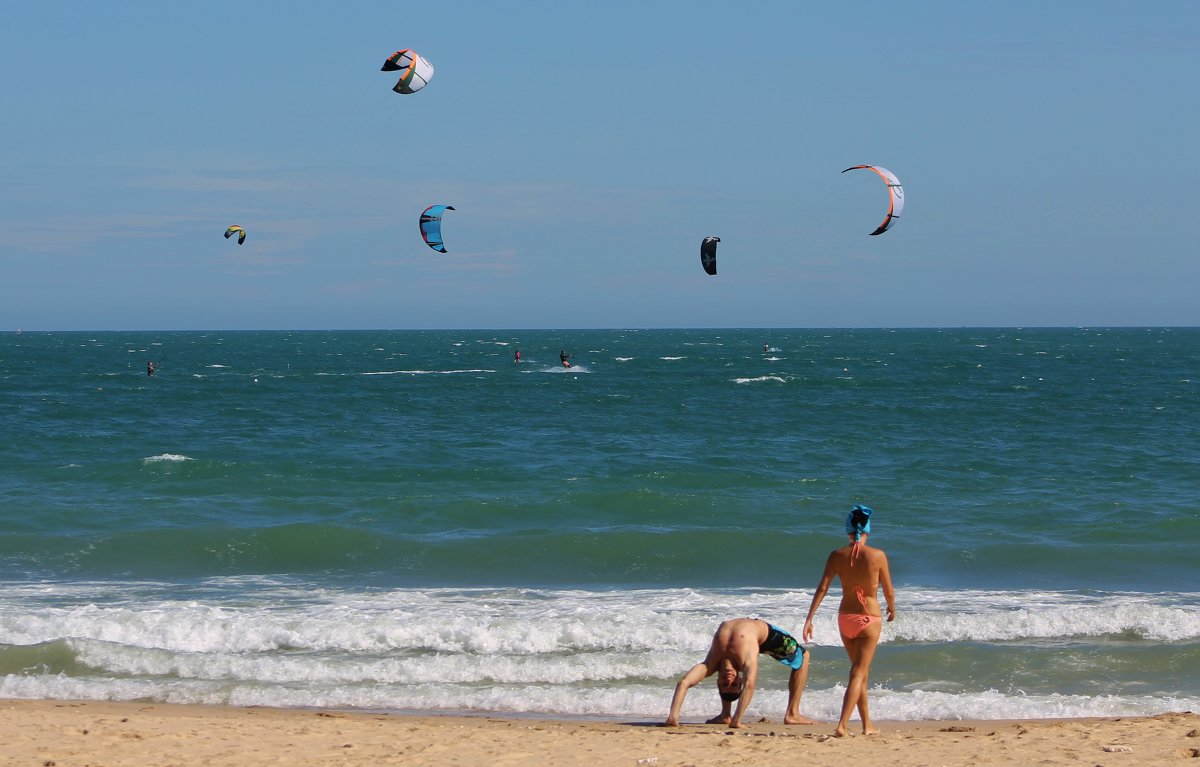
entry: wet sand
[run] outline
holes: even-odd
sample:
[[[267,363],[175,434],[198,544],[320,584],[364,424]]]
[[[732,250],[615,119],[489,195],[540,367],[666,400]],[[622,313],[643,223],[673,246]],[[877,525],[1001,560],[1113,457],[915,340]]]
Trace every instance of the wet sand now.
[[[1186,712],[1139,718],[1008,721],[877,722],[881,735],[832,738],[832,723],[796,726],[761,720],[742,730],[696,723],[668,729],[650,721],[593,721],[358,712],[132,703],[0,700],[0,764],[39,767],[130,767],[284,765],[408,765],[472,767],[545,766],[708,767],[794,765],[809,767],[864,765],[903,767],[922,765],[1200,765],[1200,734],[1200,716]]]

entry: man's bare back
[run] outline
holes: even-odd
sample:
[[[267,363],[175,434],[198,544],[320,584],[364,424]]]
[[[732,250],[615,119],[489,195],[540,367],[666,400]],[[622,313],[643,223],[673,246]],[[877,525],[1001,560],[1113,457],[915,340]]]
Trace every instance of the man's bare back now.
[[[757,619],[741,618],[723,621],[714,636],[709,655],[705,662],[713,661],[714,666],[725,660],[730,660],[737,669],[745,669],[752,663],[756,666],[760,646],[765,642],[770,626],[764,621]]]

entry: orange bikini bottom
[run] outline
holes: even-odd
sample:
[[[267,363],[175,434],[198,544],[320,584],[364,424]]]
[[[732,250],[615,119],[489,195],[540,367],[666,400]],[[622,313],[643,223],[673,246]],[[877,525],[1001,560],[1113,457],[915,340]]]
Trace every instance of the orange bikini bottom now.
[[[852,639],[857,637],[864,631],[873,624],[883,622],[881,617],[864,614],[844,613],[838,614],[838,622],[840,633],[844,636]]]
[[[847,638],[854,639],[874,623],[882,623],[882,617],[867,614],[845,613],[839,613],[838,622],[840,633]],[[865,609],[867,605],[863,588],[855,586],[855,594],[860,604]]]

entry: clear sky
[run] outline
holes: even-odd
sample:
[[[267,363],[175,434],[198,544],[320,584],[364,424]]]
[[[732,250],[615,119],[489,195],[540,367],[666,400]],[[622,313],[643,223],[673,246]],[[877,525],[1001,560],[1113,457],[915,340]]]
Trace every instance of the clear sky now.
[[[0,331],[24,330],[1200,325],[1200,249],[1195,240],[1200,159],[1200,1],[710,2],[706,0],[463,0],[424,3],[122,0],[111,2],[10,3],[0,26]],[[381,62],[401,47],[416,49],[437,67],[431,85],[415,95],[396,95]],[[855,163],[884,165],[903,181],[908,206],[892,231],[871,238],[886,209],[886,187],[870,172],[839,173]],[[455,206],[444,218],[445,255],[430,250],[419,237],[418,214],[433,202]],[[717,277],[701,270],[698,244],[708,234],[721,236]],[[244,246],[221,236],[231,223],[250,233]]]

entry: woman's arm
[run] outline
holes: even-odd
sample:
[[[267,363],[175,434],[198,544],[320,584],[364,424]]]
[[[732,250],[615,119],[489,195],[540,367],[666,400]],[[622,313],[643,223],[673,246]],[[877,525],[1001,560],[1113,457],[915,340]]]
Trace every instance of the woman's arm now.
[[[879,577],[887,607],[887,620],[890,622],[895,619],[895,594],[892,582],[890,576],[890,569],[886,554],[883,554]]]
[[[831,553],[827,559],[822,577],[815,591],[802,631],[802,638],[804,642],[810,642],[813,635],[812,618],[830,588],[835,573],[833,553]]]

